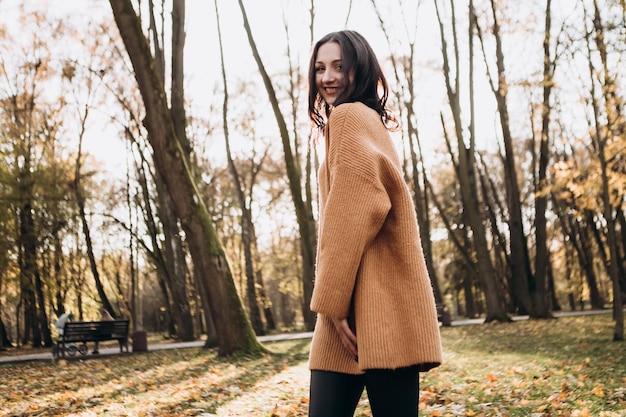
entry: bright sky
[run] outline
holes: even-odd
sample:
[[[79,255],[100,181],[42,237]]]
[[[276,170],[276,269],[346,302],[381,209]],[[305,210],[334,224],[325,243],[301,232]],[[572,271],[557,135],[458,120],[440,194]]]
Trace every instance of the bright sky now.
[[[385,5],[383,12],[392,39],[415,38],[417,99],[415,103],[423,149],[427,154],[434,149],[444,149],[439,113],[447,110],[442,72],[439,31],[433,5],[434,0],[403,0],[407,10],[398,9],[399,0],[378,0],[377,4]],[[309,14],[310,0],[244,0],[252,30],[263,60],[270,73],[287,70],[286,41],[282,12],[287,12],[292,53],[300,57],[302,68],[305,72],[310,52],[309,27]],[[186,0],[186,93],[194,104],[189,113],[200,114],[206,111],[211,100],[215,101],[214,86],[221,84],[221,71],[213,0]],[[381,61],[389,54],[389,48],[372,7],[371,0],[316,0],[315,41],[328,32],[343,29],[350,3],[353,8],[346,28],[358,30],[369,40]],[[218,0],[221,18],[229,81],[256,78],[260,87],[259,94],[266,98],[243,26],[241,12],[236,0]],[[27,4],[31,7],[48,5],[48,15],[65,19],[90,19],[102,15],[112,16],[109,1],[102,0],[0,0],[0,23],[13,20],[20,4]],[[518,42],[505,51],[508,63],[519,63],[507,66],[507,72],[528,72],[541,65],[541,37],[538,42],[536,36],[543,29],[541,21],[533,22],[523,13],[517,19],[528,18],[529,31],[517,37],[509,36],[507,42]],[[117,125],[104,132],[101,124],[87,138],[85,148],[104,162],[112,174],[123,177],[126,171],[125,144],[120,138]],[[492,146],[498,130],[493,96],[484,80],[477,79],[477,137]],[[513,104],[511,108],[518,113],[510,115],[514,124],[522,118],[527,123],[527,108],[520,109]],[[575,0],[554,0],[554,10],[571,9]],[[224,155],[222,140],[217,139],[210,149],[214,155]],[[275,122],[267,104],[266,126],[276,130]],[[467,74],[462,74],[462,94],[467,94]],[[459,23],[459,36],[465,39],[465,24]],[[484,77],[484,67],[477,65],[476,77]],[[506,2],[509,8],[514,3],[522,9],[530,7],[525,3]],[[402,15],[414,25],[404,28]],[[402,47],[402,52],[407,53],[406,45],[394,43],[393,48]],[[465,16],[466,10],[457,10],[457,18]],[[515,132],[525,139],[530,132]],[[273,136],[279,150],[279,137],[275,132]],[[386,76],[392,81],[393,75],[389,69]],[[434,157],[426,162],[439,163]],[[532,0],[533,4],[544,3],[538,0]],[[542,10],[534,10],[540,15]]]
[[[288,14],[289,34],[291,53],[299,57],[304,72],[307,68],[310,50],[309,19],[310,0],[287,1],[283,0],[244,1],[254,37],[268,71],[286,71],[288,64],[286,53],[287,41],[283,19],[283,11]],[[186,51],[188,83],[191,87],[188,91],[205,92],[194,98],[201,107],[205,95],[210,95],[215,81],[221,83],[220,65],[213,2],[204,0],[187,1],[187,28],[188,33]],[[229,81],[237,77],[246,78],[257,78],[262,86],[243,26],[241,12],[236,1],[219,1],[221,21]],[[374,49],[381,59],[389,55],[389,47],[381,30],[370,0],[353,0],[347,28],[359,31],[371,42]],[[315,0],[315,41],[328,32],[344,29],[350,0]],[[429,34],[427,42],[419,42],[422,55],[428,48],[428,54],[438,54],[438,39]],[[420,12],[420,27],[428,23],[428,29],[420,32],[432,34],[432,20],[425,13],[432,11],[432,7],[424,7]],[[267,124],[276,130],[274,118],[271,114]],[[405,12],[410,16],[416,14],[415,9]],[[388,6],[396,2],[377,2]],[[391,8],[387,8],[383,13],[388,13]],[[415,6],[416,2],[406,2]],[[391,80],[393,74],[387,74]],[[263,89],[260,94],[266,95]]]
[[[289,35],[292,54],[299,57],[305,72],[310,50],[309,27],[310,0],[244,0],[254,37],[268,71],[285,71],[288,67],[286,54],[287,42],[283,19],[283,12],[288,16]],[[187,38],[185,53],[186,93],[195,105],[191,112],[199,113],[208,108],[210,100],[214,100],[214,86],[221,83],[221,73],[214,1],[210,0],[186,0],[186,24]],[[343,29],[351,2],[352,6],[347,27],[361,32],[370,42],[381,59],[388,54],[389,49],[369,0],[315,0],[315,40],[328,32]],[[238,2],[233,0],[218,0],[229,82],[239,79],[257,78],[261,86],[256,63],[253,59],[244,28]],[[27,4],[20,0],[0,0],[0,21],[15,15],[21,3],[33,8],[46,9],[51,17],[66,19],[92,19],[96,16],[112,15],[109,2],[104,0],[83,0],[77,1],[55,0],[30,0]],[[120,157],[124,151],[124,144],[120,141],[114,144],[98,138],[84,143],[87,149],[108,160],[107,164],[123,168],[125,161]],[[432,22],[424,33],[431,33],[427,42],[420,42],[419,53],[437,54],[438,40],[432,37]],[[420,27],[432,21],[432,5],[419,8]],[[416,2],[407,1],[412,9],[404,11],[407,16],[416,16]],[[389,7],[381,11],[387,15],[393,10],[399,20],[399,8]],[[275,123],[272,115],[266,124],[275,130]],[[388,6],[396,2],[379,2]],[[170,13],[169,6],[166,13]]]
[[[440,61],[439,39],[432,1],[419,1],[420,6],[418,11],[417,1],[404,1],[408,10],[399,10],[397,1],[388,0],[376,2],[385,6],[380,12],[385,16],[387,28],[392,39],[399,38],[415,37],[419,71],[417,81],[420,94],[419,106],[424,116],[421,128],[432,131],[439,130],[439,112],[442,102],[443,85],[433,81],[433,77],[440,69],[440,65],[432,63]],[[310,51],[309,16],[310,0],[276,0],[256,1],[244,0],[251,28],[262,58],[269,71],[286,71],[288,64],[286,53],[287,41],[282,13],[288,13],[289,36],[291,53],[299,57],[303,72],[307,69]],[[215,81],[221,83],[219,55],[213,2],[204,0],[187,1],[187,42],[186,51],[188,83],[193,87],[187,90],[205,92],[194,98],[202,109],[204,95],[210,95]],[[314,41],[329,32],[347,28],[359,31],[369,40],[381,61],[388,56],[390,49],[370,0],[315,0],[315,14]],[[237,77],[254,78],[262,85],[243,26],[241,14],[237,1],[231,0],[223,1],[219,3],[229,82]],[[272,129],[277,129],[268,105],[267,125]],[[403,28],[401,11],[408,20],[414,22],[413,27]],[[389,81],[394,81],[390,69],[387,74]],[[345,25],[351,3],[350,18]],[[436,141],[431,141],[430,146],[436,146]],[[424,145],[428,152],[429,143]],[[301,106],[302,113],[307,111]],[[266,95],[262,89],[260,94]]]
[[[391,37],[397,39],[415,38],[418,73],[416,79],[419,96],[416,104],[418,112],[421,136],[424,140],[424,146],[441,147],[439,114],[446,106],[441,73],[441,58],[438,29],[432,1],[404,1],[405,11],[398,8],[398,0],[377,1],[386,6],[382,11]],[[288,66],[286,55],[286,37],[283,20],[283,12],[287,13],[292,54],[299,55],[304,71],[309,57],[309,14],[310,0],[244,0],[252,30],[263,60],[270,73],[278,69],[285,71]],[[213,0],[187,0],[186,29],[187,33],[186,54],[186,92],[194,104],[193,113],[205,111],[214,94],[214,86],[222,83]],[[384,59],[389,54],[389,47],[381,30],[370,0],[315,0],[315,40],[328,32],[343,29],[350,4],[352,8],[347,27],[361,32],[371,42],[380,59]],[[244,29],[238,2],[234,0],[218,0],[226,55],[227,75],[229,81],[256,77],[261,85],[256,64],[253,59]],[[91,19],[102,14],[113,15],[107,0],[30,0],[26,3],[20,0],[0,0],[0,21],[11,17],[21,4],[48,6],[50,16],[72,19]],[[483,84],[477,97],[477,108],[483,114],[476,125],[481,137],[493,137],[495,114],[493,98],[487,86]],[[124,165],[123,155],[124,145],[121,140],[115,143],[98,139],[86,143],[86,147],[102,157],[108,156],[108,163]],[[555,8],[561,8],[571,0],[556,1]],[[404,27],[401,14],[414,25]],[[465,15],[465,10],[457,10],[457,17]],[[268,120],[268,125],[275,126],[272,115]],[[481,68],[477,68],[477,76],[482,76]],[[518,54],[528,49],[523,47],[518,49]],[[393,75],[388,71],[387,76],[391,80]],[[266,94],[262,88],[259,94]],[[541,26],[533,28],[541,30]]]

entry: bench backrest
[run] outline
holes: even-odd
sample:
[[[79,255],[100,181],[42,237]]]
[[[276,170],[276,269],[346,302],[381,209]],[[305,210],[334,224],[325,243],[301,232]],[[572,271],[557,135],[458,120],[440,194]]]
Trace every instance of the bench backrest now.
[[[88,336],[91,337],[95,336],[114,337],[127,337],[129,326],[129,319],[121,319],[123,320],[99,321],[77,322],[66,322],[64,328],[64,339],[69,340]]]

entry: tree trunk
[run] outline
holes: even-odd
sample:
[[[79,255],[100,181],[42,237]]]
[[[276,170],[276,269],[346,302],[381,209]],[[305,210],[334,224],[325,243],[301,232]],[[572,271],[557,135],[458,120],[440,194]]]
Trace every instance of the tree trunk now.
[[[167,273],[164,276],[169,294],[170,303],[168,307],[170,320],[169,327],[170,334],[175,334],[178,339],[184,341],[190,341],[195,339],[193,321],[187,288],[187,278],[186,255],[178,221],[173,205],[162,175],[158,170],[155,174],[155,183],[158,197],[157,211],[162,224],[164,239],[164,266]],[[174,130],[183,150],[183,154],[189,163],[191,151],[186,134],[186,116],[184,106],[184,53],[185,37],[184,28],[185,14],[184,0],[175,0],[172,4],[172,53],[171,64],[172,68],[171,83],[171,113]],[[159,38],[152,0],[150,6],[150,23],[153,39],[156,68],[160,80],[164,82],[165,72],[165,59],[162,45],[163,41]]]
[[[238,171],[233,159],[230,144],[228,117],[228,107],[229,93],[228,93],[226,72],[223,54],[223,47],[221,33],[221,28],[217,3],[215,2],[217,21],[218,36],[220,49],[220,56],[222,79],[224,87],[224,95],[222,113],[222,119],[225,143],[229,172],[230,172],[241,213],[242,242],[244,254],[244,268],[246,279],[246,291],[248,303],[248,312],[251,323],[254,330],[257,335],[262,335],[265,333],[257,299],[254,268],[252,250],[252,232],[253,228],[251,208],[254,180],[251,178],[250,187],[249,199],[246,199],[245,191]],[[256,169],[252,166],[251,171]]]
[[[271,303],[266,291],[261,268],[258,268],[255,274],[256,278],[256,285],[258,289],[259,293],[259,299],[262,305],[264,315],[267,329],[271,331],[276,329],[276,323],[275,321]]]
[[[400,91],[397,95],[398,101],[406,106],[405,122],[406,120],[412,175],[412,180],[415,210],[420,232],[420,239],[426,263],[436,302],[443,303],[443,296],[440,286],[433,256],[432,241],[431,237],[430,206],[429,196],[426,191],[428,187],[428,179],[418,129],[414,122],[416,118],[413,104],[416,100],[416,95],[413,76],[414,72],[415,42],[411,41],[409,45],[409,55],[407,59],[401,61],[407,64],[404,68],[399,68],[400,64],[392,52],[390,57],[394,70],[395,79]],[[380,11],[375,0],[371,2],[390,49],[392,44],[384,23],[383,16]],[[400,79],[400,72],[406,76],[406,82]]]
[[[157,226],[150,202],[150,195],[143,165],[138,166],[138,182],[141,188],[143,199],[146,203],[144,206],[143,215],[147,230],[153,250],[146,248],[146,252],[150,255],[155,265],[157,282],[163,296],[164,307],[166,311],[168,336],[171,337],[178,335],[177,327],[174,323],[173,303],[171,301],[169,286],[172,282],[168,276],[168,268],[158,237],[159,232]],[[162,193],[157,192],[158,197],[162,194],[167,194],[165,187]],[[193,320],[190,319],[191,324],[193,333]]]
[[[8,333],[3,322],[1,316],[0,318],[0,350],[2,350],[7,347],[13,347],[13,345],[8,335]]]
[[[504,233],[499,229],[498,225],[502,223],[498,220],[506,215],[506,211],[503,204],[499,198],[500,193],[489,174],[489,168],[480,153],[477,154],[480,162],[480,166],[477,170],[483,201],[485,216],[490,226],[491,236],[492,255],[496,277],[496,281],[508,312],[516,312],[510,301],[515,297],[511,293],[510,266],[511,262],[510,257],[507,251],[507,240]]]
[[[155,70],[155,64],[142,30],[140,21],[134,10],[130,0],[110,0],[115,20],[133,66],[135,75],[143,100],[146,112],[144,122],[153,151],[156,170],[161,173],[173,202],[176,213],[185,232],[193,262],[206,291],[211,314],[216,330],[219,345],[218,349],[219,355],[228,355],[238,351],[247,352],[256,352],[264,350],[256,338],[244,310],[235,287],[230,267],[222,246],[214,229],[211,218],[197,190],[181,145],[175,133],[162,82]]]
[[[80,183],[81,171],[82,146],[85,129],[85,124],[89,110],[86,108],[85,112],[81,117],[81,131],[79,134],[79,141],[75,169],[75,175],[73,183],[76,200],[79,211],[79,215],[85,240],[90,267],[93,275],[98,295],[104,309],[105,309],[114,317],[118,317],[105,292],[104,287],[100,279],[99,273],[93,250],[93,246],[90,231],[89,225],[87,221],[85,209],[85,202]]]
[[[267,295],[266,288],[263,278],[263,269],[258,265],[261,265],[260,255],[258,250],[256,229],[253,222],[251,220],[250,225],[251,240],[254,263],[256,270],[254,273],[256,281],[256,288],[258,292],[258,300],[262,307],[264,315],[267,330],[276,330],[276,325],[273,314],[271,301]]]
[[[315,324],[315,315],[310,309],[310,303],[313,290],[315,267],[315,258],[317,241],[315,222],[310,207],[303,198],[301,174],[297,159],[292,151],[289,133],[285,119],[281,111],[271,79],[266,70],[259,54],[249,25],[245,8],[242,1],[238,0],[242,14],[244,25],[252,52],[264,82],[278,126],[282,142],[290,189],[300,233],[300,251],[302,263],[302,273],[303,293],[302,312],[306,328],[312,330]]]
[[[59,236],[60,227],[54,229],[52,233],[52,238],[54,247],[53,260],[53,266],[54,294],[53,293],[54,300],[51,301],[53,305],[52,307],[57,317],[65,313],[65,304],[64,306],[66,290],[68,284],[67,282],[63,282],[61,274],[61,265],[62,247],[61,240]]]
[[[171,306],[171,318],[175,324],[177,338],[183,341],[190,341],[195,339],[191,310],[187,288],[187,269],[185,263],[185,253],[178,223],[178,219],[174,210],[173,204],[162,174],[156,171],[155,177],[158,199],[158,204],[157,208],[163,229],[164,239],[164,265],[167,272],[165,277],[170,296]]]
[[[128,308],[131,314],[131,320],[130,325],[134,331],[142,329],[142,323],[138,317],[137,300],[138,275],[135,266],[135,240],[133,228],[134,222],[133,207],[131,203],[131,193],[130,168],[127,163],[126,168],[126,204],[129,224],[128,225],[128,261],[129,265],[128,278],[130,281]],[[123,293],[121,280],[117,280],[119,289],[118,293]]]
[[[42,341],[44,347],[51,347],[53,343],[51,334],[48,322],[48,316],[46,310],[46,302],[43,288],[43,284],[38,268],[34,275],[35,283],[36,298],[38,307],[37,310],[37,325],[41,330]]]
[[[561,311],[562,309],[558,300],[557,295],[554,276],[553,269],[551,264],[549,264],[548,275],[548,284],[550,300],[550,311]]]
[[[242,222],[244,222],[242,231],[243,236],[242,237],[244,249],[244,255],[246,282],[246,286],[248,298],[249,312],[251,322],[256,334],[261,335],[265,334],[258,301],[256,287],[256,279],[253,262],[251,234],[252,225],[250,209],[243,206]]]
[[[498,292],[495,273],[489,251],[482,215],[480,211],[476,181],[474,145],[473,110],[473,103],[471,107],[470,137],[467,145],[464,137],[459,94],[459,82],[460,84],[458,41],[454,30],[454,50],[456,67],[453,80],[448,58],[447,43],[444,33],[444,26],[440,16],[438,3],[435,2],[441,37],[444,74],[448,99],[453,118],[458,148],[458,163],[457,172],[464,213],[467,217],[468,223],[473,232],[473,243],[475,250],[477,266],[487,306],[486,322],[495,321],[510,321]],[[470,38],[470,66],[470,86],[473,86],[472,73],[472,35]],[[456,24],[454,8],[454,2],[450,0],[451,18],[453,29]],[[473,90],[470,90],[470,102],[473,102]],[[469,31],[471,35],[473,24],[470,20]],[[469,10],[473,9],[471,0]]]
[[[2,319],[2,314],[3,310],[2,303],[2,298],[0,298],[0,351],[7,347],[14,347],[11,341],[7,330]],[[0,268],[0,294],[4,293],[3,292],[3,286],[4,270]]]
[[[545,189],[547,185],[547,171],[550,155],[550,139],[549,134],[551,105],[550,100],[553,81],[554,62],[551,57],[550,45],[551,21],[551,0],[547,0],[546,4],[543,48],[544,52],[543,85],[542,124],[539,153],[539,162],[535,193],[535,226],[536,240],[535,275],[535,288],[531,288],[531,294],[533,298],[533,308],[531,312],[531,318],[551,318],[549,294],[545,292],[549,290],[548,273],[550,267],[549,262],[549,252],[547,238],[546,214],[548,199]]]
[[[195,340],[193,321],[187,288],[187,266],[185,260],[186,255],[183,246],[183,241],[180,234],[180,228],[162,177],[157,173],[157,177],[161,180],[161,191],[158,196],[163,197],[165,219],[166,239],[166,263],[172,274],[168,274],[170,292],[173,305],[172,313],[174,313],[178,339],[185,341]],[[194,170],[191,161],[192,150],[186,134],[187,122],[185,108],[184,79],[184,51],[186,38],[185,31],[185,0],[174,0],[172,4],[172,13],[171,106],[170,110],[175,133],[191,171],[192,179]]]
[[[615,140],[624,140],[619,136],[624,134],[624,122],[616,95],[617,87],[613,77],[609,72],[604,30],[599,8],[596,0],[594,0],[594,15],[593,19],[595,43],[601,59],[604,82],[602,92],[604,99],[607,122],[601,121],[599,115],[599,109],[593,85],[591,93],[595,127],[592,137],[599,157],[602,188],[603,215],[606,223],[607,241],[609,248],[610,263],[609,272],[613,285],[613,312],[615,323],[613,341],[624,341],[624,321],[623,298],[619,272],[619,261],[617,246],[617,234],[615,226],[616,222],[613,214],[615,210],[611,198],[613,191],[609,184],[609,173],[610,169],[608,160],[613,158],[608,152],[608,145]],[[591,58],[589,62],[590,75],[593,79],[595,73]]]
[[[510,251],[511,278],[514,286],[513,291],[519,314],[532,314],[533,306],[531,295],[531,291],[539,291],[547,295],[547,290],[536,285],[531,270],[527,243],[524,231],[521,209],[520,194],[518,182],[512,136],[510,131],[507,98],[508,86],[506,80],[506,76],[500,31],[494,0],[490,0],[493,20],[493,31],[496,48],[496,61],[497,73],[492,77],[488,71],[492,91],[496,100],[505,151],[504,160],[504,173],[507,198]],[[477,30],[479,40],[483,43],[482,31],[476,22],[473,6],[470,11]],[[485,63],[488,69],[488,61],[483,49]]]
[[[407,128],[409,132],[409,141],[413,179],[414,202],[416,209],[416,215],[420,230],[420,239],[428,271],[436,302],[440,304],[444,302],[443,294],[440,287],[438,276],[433,254],[431,234],[431,224],[429,216],[430,210],[430,202],[429,195],[426,191],[428,187],[428,178],[417,127],[413,125],[414,110],[411,104],[407,110]],[[412,79],[409,83],[410,93],[410,98],[408,103],[413,103],[415,99],[415,94],[412,87],[413,84]],[[409,74],[413,73],[412,65],[405,71]],[[419,168],[421,164],[421,171]]]
[[[572,237],[576,243],[576,248],[578,255],[579,262],[584,273],[588,288],[591,307],[595,309],[603,309],[605,301],[603,296],[598,287],[598,279],[594,265],[595,256],[591,243],[593,239],[590,235],[590,231],[591,225],[587,224],[582,225],[574,219],[576,223],[576,231]]]
[[[31,204],[26,203],[22,205],[19,216],[20,220],[20,278],[21,300],[23,301],[24,327],[24,333],[22,336],[22,344],[25,345],[31,340],[33,347],[41,347],[41,333],[38,327],[37,310],[37,306],[34,288],[34,277],[37,266],[36,261],[36,242],[33,229],[34,225]]]
[[[582,224],[578,217],[570,212],[573,212],[562,199],[557,199],[555,195],[551,194],[553,205],[558,219],[565,234],[569,241],[569,245],[565,245],[566,249],[572,248],[576,253],[579,266],[582,274],[584,274],[588,286],[591,308],[598,309],[604,308],[604,300],[598,288],[596,275],[593,263],[594,259],[593,250],[591,246],[592,238],[589,234],[589,226]],[[575,197],[571,195],[568,200],[574,201]],[[567,161],[567,156],[562,160]]]

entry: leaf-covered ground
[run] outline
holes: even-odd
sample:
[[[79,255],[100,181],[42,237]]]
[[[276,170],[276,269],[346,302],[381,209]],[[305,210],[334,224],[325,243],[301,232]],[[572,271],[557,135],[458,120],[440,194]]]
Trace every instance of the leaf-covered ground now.
[[[192,348],[83,359],[60,360],[55,362],[35,362],[0,366],[0,416],[114,416],[291,417],[307,415],[308,373],[306,362],[310,340],[296,340],[266,344],[273,353],[255,357],[218,358],[212,350]],[[474,325],[442,329],[445,363],[439,368],[421,376],[420,415],[425,416],[613,417],[626,415],[626,343],[612,342],[613,324],[609,315],[602,315],[541,321],[523,321],[505,324]],[[365,394],[356,412],[358,417],[371,416]]]

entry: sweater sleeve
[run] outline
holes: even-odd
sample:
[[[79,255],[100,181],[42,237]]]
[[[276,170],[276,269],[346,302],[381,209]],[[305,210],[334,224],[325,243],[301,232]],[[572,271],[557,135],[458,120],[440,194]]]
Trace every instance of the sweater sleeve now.
[[[315,285],[310,308],[315,312],[331,317],[344,318],[348,316],[357,274],[363,254],[382,226],[391,207],[390,200],[381,180],[375,152],[368,137],[371,131],[365,127],[371,114],[363,114],[349,105],[342,105],[334,109],[329,122],[329,148],[327,154],[328,185],[326,198],[322,201]]]

